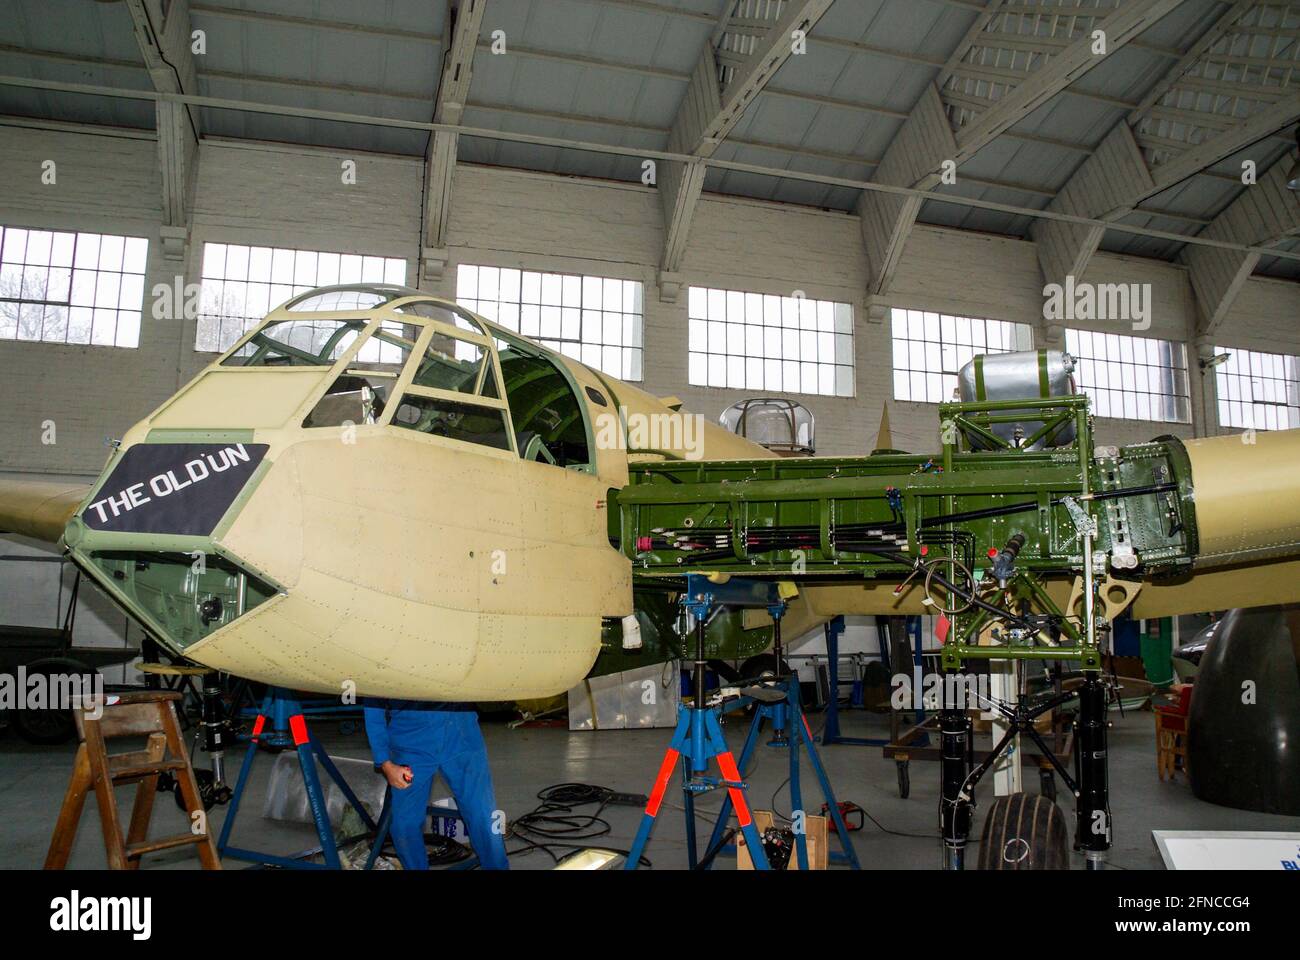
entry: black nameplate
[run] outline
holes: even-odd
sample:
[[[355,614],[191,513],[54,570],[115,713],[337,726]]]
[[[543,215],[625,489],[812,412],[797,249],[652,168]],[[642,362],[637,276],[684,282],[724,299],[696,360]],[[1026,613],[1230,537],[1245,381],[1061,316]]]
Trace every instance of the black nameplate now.
[[[219,443],[215,444],[139,444],[128,449],[81,516],[88,528],[99,531],[200,536],[209,535],[256,470],[269,446],[265,444]]]

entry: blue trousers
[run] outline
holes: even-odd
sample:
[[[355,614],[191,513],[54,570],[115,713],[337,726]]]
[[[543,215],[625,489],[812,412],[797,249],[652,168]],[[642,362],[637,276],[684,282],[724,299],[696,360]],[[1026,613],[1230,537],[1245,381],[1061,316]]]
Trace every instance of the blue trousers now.
[[[404,870],[428,870],[428,858],[422,835],[433,782],[440,772],[453,793],[460,814],[466,825],[472,847],[483,869],[507,870],[508,864],[504,843],[504,813],[497,812],[487,753],[475,711],[421,711],[387,727],[394,762],[412,767],[413,780],[406,789],[390,791],[392,814],[391,835]]]

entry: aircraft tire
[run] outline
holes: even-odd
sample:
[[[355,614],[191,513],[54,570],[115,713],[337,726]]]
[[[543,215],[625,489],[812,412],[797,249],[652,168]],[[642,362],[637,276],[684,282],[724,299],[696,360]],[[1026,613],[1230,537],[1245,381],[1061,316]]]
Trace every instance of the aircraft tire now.
[[[1018,793],[997,798],[988,811],[982,831],[978,865],[980,870],[1056,870],[1069,869],[1069,833],[1064,816],[1057,805],[1045,796]]]

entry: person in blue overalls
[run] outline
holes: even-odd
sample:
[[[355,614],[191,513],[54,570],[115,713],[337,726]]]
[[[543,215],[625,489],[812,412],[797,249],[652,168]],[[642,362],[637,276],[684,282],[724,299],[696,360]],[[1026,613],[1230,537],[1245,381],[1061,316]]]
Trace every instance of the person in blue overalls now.
[[[504,819],[497,812],[486,749],[475,710],[470,705],[396,700],[369,700],[364,706],[365,725],[375,765],[391,786],[391,836],[404,870],[428,870],[428,857],[422,834],[432,783],[440,771],[454,795],[457,807],[467,827],[471,844],[482,869],[507,870],[508,864],[504,843]]]

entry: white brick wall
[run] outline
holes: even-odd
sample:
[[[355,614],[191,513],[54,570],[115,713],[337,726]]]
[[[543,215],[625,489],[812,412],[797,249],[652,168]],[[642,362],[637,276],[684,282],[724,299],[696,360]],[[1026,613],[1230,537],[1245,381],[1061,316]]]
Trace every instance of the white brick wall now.
[[[107,456],[105,436],[116,437],[177,388],[180,377],[180,330],[173,324],[154,321],[146,310],[142,320],[139,349],[24,343],[0,340],[0,374],[5,410],[0,429],[0,471],[51,474],[87,474],[97,472]],[[164,271],[159,244],[160,192],[155,143],[145,140],[6,127],[0,128],[0,170],[5,171],[5,190],[0,196],[0,224],[104,232],[146,237],[150,241],[146,290]],[[41,162],[47,158],[56,161],[57,183],[41,184]],[[55,421],[57,443],[42,445],[42,422]]]
[[[0,160],[8,178],[0,204],[0,223],[145,235],[151,240],[146,291],[181,272],[189,282],[198,278],[200,245],[207,240],[317,248],[405,257],[415,280],[423,175],[419,160],[263,144],[205,141],[201,149],[189,255],[185,264],[163,261],[158,243],[159,189],[153,141],[0,126]],[[695,410],[713,417],[744,393],[686,385],[686,304],[661,304],[654,283],[662,241],[660,202],[651,188],[484,167],[461,167],[458,171],[449,227],[450,264],[437,292],[453,294],[455,264],[471,262],[599,274],[642,280],[646,287],[646,388],[680,396]],[[935,407],[893,401],[889,325],[868,323],[861,299],[867,280],[858,223],[848,215],[710,195],[701,202],[682,268],[687,283],[786,294],[798,288],[813,297],[851,301],[857,317],[857,396],[852,399],[801,397],[817,416],[820,453],[860,454],[873,446],[883,404],[888,403],[895,445],[923,452],[935,447]],[[189,378],[209,357],[193,353],[193,323],[152,320],[146,307],[139,350],[0,342],[0,376],[7,408],[0,426],[0,471],[91,475],[104,462],[104,437],[117,436]],[[890,300],[899,305],[1041,324],[1042,282],[1032,243],[919,225],[909,240]],[[1255,349],[1300,351],[1300,285],[1256,278],[1248,283],[1218,339]],[[1186,340],[1194,326],[1194,305],[1184,269],[1176,265],[1102,254],[1095,257],[1088,279],[1152,283],[1157,291],[1153,335]],[[1191,430],[1137,422],[1103,421],[1099,439],[1117,444]],[[40,160],[58,162],[58,185],[40,185]],[[58,444],[40,444],[40,423],[49,418],[58,424]],[[341,184],[343,159],[357,160],[357,185]]]

